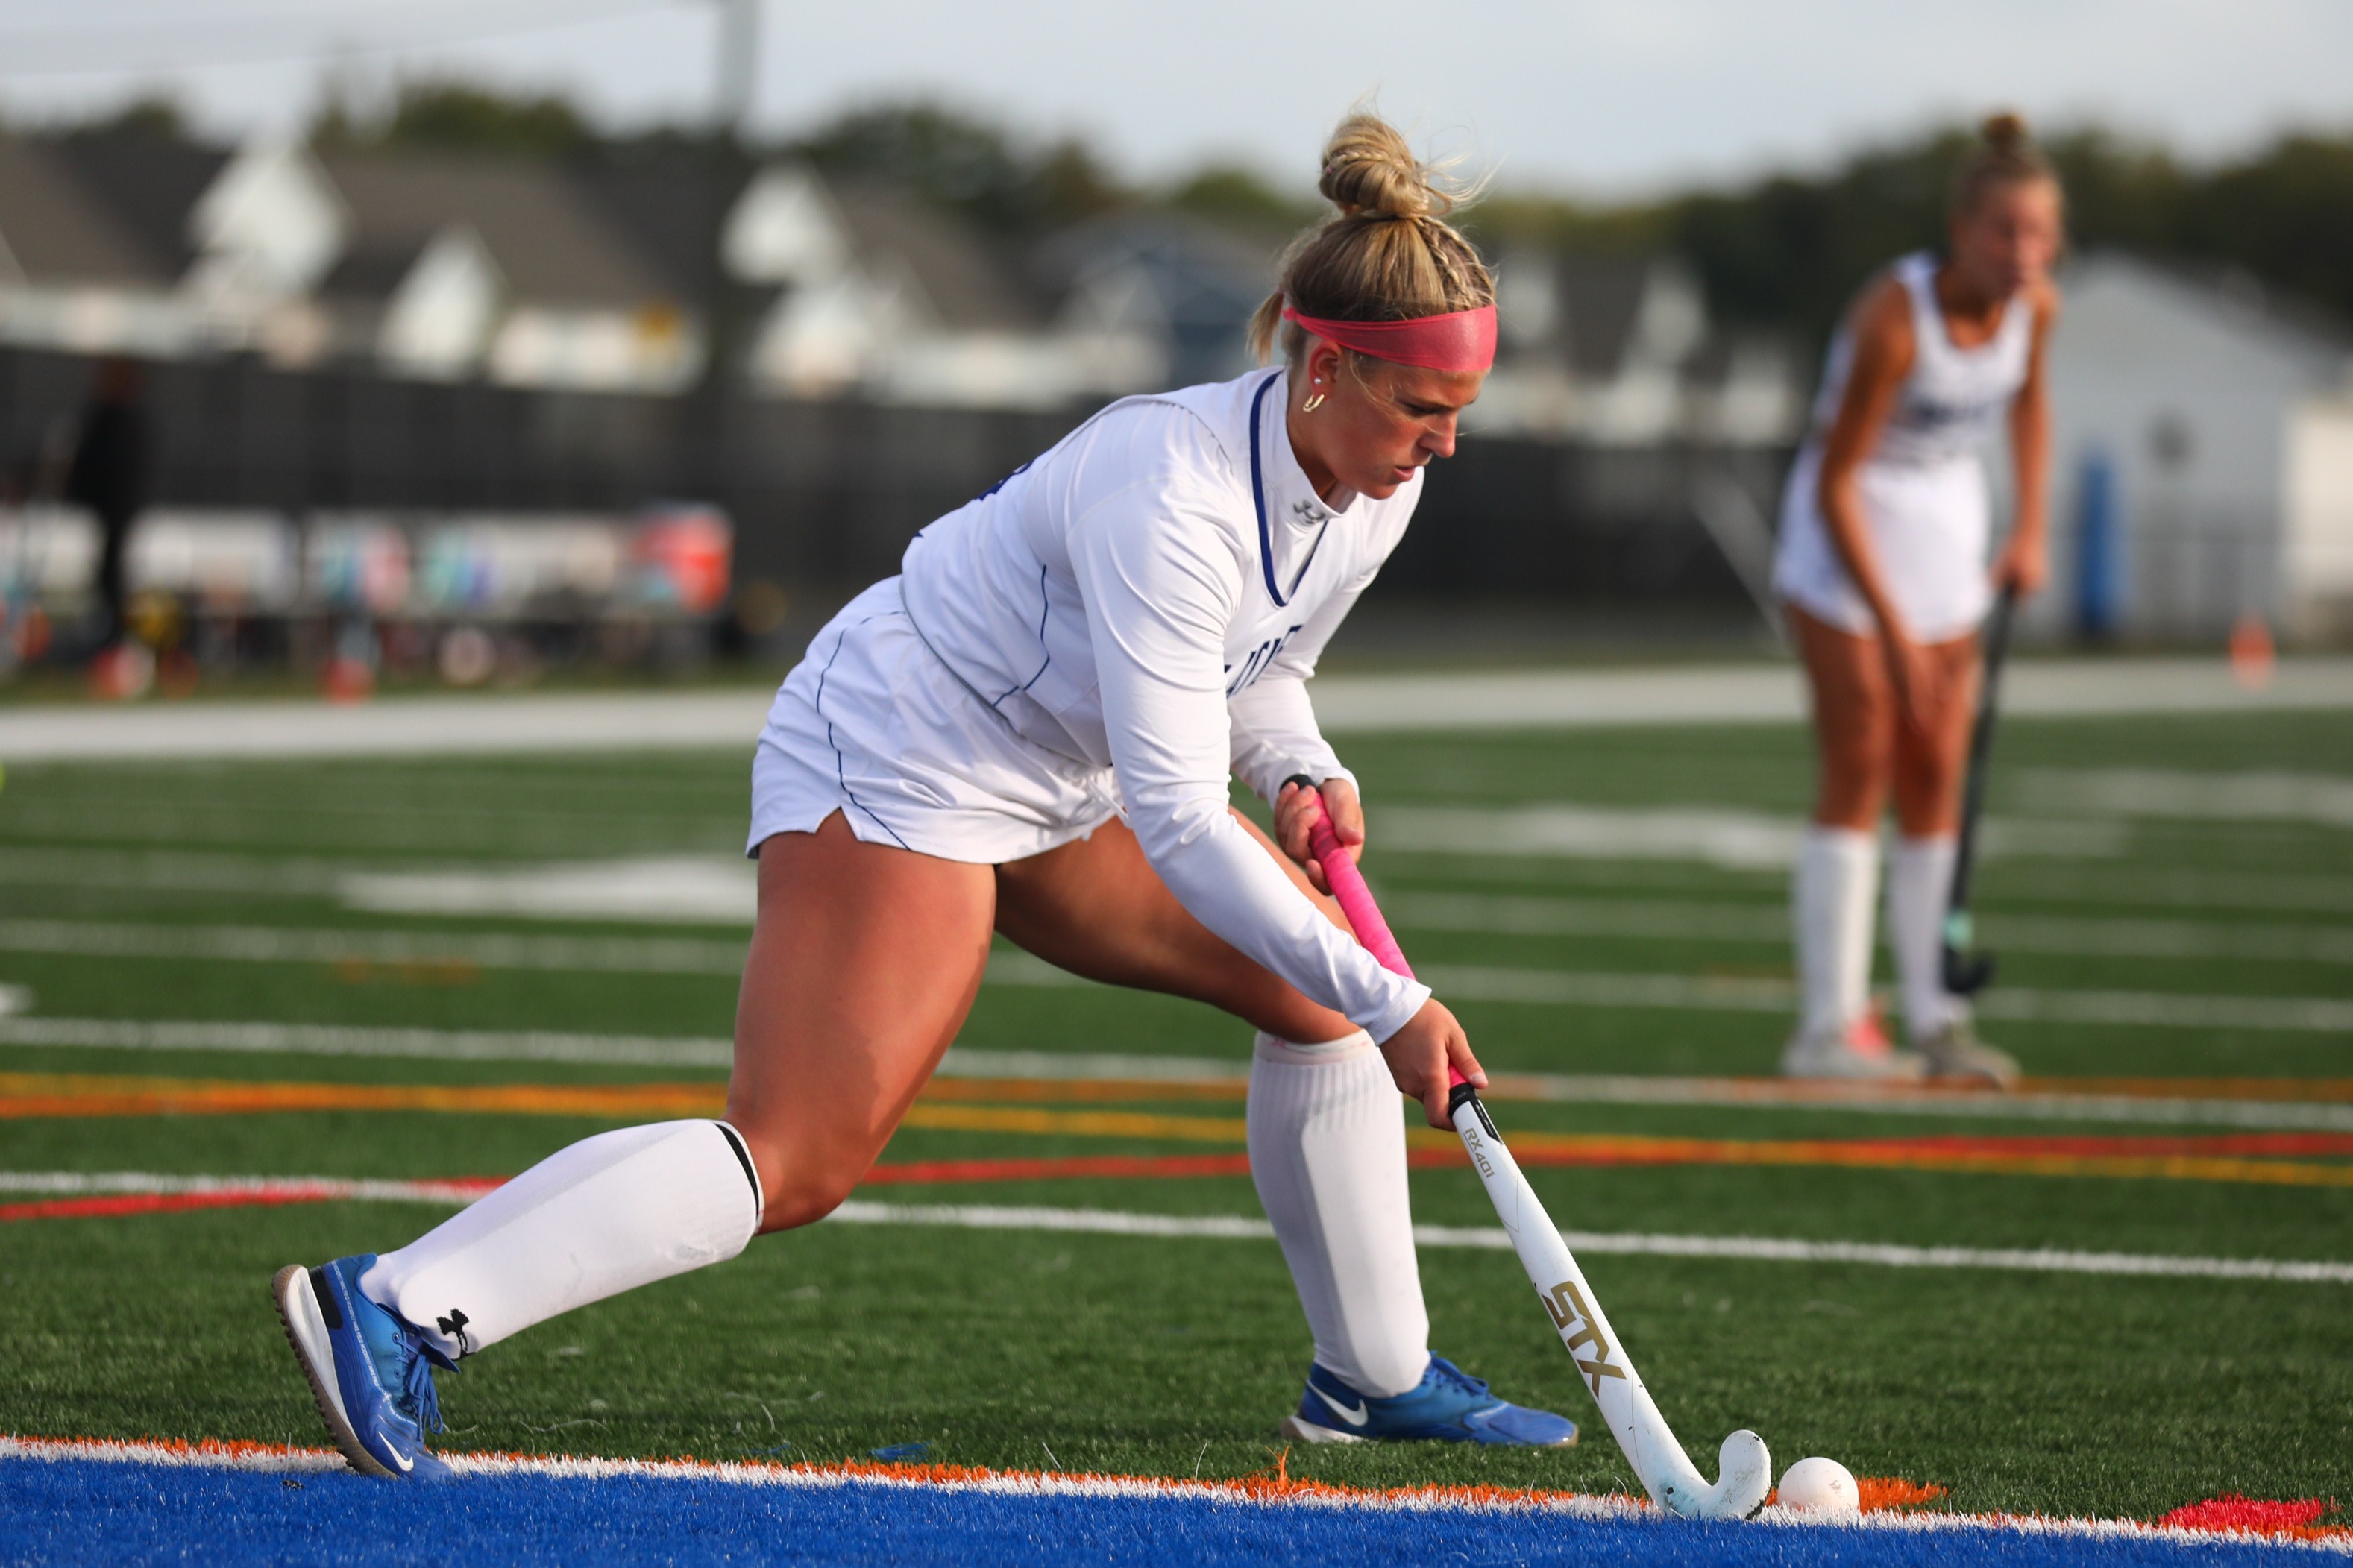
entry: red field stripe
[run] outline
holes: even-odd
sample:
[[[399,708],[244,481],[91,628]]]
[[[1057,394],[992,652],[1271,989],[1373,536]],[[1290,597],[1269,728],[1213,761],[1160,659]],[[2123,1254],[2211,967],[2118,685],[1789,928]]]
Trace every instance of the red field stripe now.
[[[0,1223],[50,1218],[106,1217],[152,1213],[290,1205],[337,1201],[411,1201],[463,1205],[499,1186],[506,1177],[469,1177],[439,1181],[240,1179],[215,1184],[201,1178],[156,1178],[158,1185],[149,1190],[88,1194],[0,1205]]]
[[[271,1206],[330,1201],[348,1194],[338,1190],[327,1188],[264,1188],[187,1193],[127,1194],[41,1201],[0,1205],[0,1222],[52,1218],[107,1217],[137,1214],[253,1206]]]

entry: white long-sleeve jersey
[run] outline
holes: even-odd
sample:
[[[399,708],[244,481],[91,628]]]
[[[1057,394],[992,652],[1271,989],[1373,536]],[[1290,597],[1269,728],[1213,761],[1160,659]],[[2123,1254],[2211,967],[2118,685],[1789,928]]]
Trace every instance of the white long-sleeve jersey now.
[[[1285,430],[1286,375],[1279,371],[1113,404],[991,491],[923,531],[903,556],[902,596],[909,617],[933,652],[1026,741],[1075,762],[1113,769],[1124,813],[1150,863],[1182,903],[1211,931],[1310,996],[1385,1039],[1419,1010],[1429,989],[1385,970],[1303,897],[1227,811],[1229,773],[1271,801],[1289,775],[1347,776],[1317,728],[1304,685],[1329,637],[1401,537],[1420,493],[1419,475],[1388,500],[1324,503],[1300,468]]]

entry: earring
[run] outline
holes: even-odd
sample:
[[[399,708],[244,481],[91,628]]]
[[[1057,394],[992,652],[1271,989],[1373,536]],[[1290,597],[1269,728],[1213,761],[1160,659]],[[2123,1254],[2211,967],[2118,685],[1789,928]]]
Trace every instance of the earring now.
[[[1303,413],[1313,413],[1323,405],[1325,400],[1324,394],[1319,391],[1315,393],[1303,404]]]

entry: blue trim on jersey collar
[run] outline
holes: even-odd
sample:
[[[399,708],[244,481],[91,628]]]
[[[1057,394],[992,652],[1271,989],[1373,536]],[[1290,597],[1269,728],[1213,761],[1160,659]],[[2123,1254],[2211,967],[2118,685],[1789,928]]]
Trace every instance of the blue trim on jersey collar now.
[[[1261,549],[1264,585],[1276,607],[1288,607],[1289,598],[1278,586],[1273,566],[1271,531],[1265,499],[1261,437],[1261,416],[1265,397],[1284,373],[1277,370],[1261,384],[1251,402],[1249,431],[1252,490]],[[1331,519],[1327,517],[1291,587],[1294,596],[1311,566]]]

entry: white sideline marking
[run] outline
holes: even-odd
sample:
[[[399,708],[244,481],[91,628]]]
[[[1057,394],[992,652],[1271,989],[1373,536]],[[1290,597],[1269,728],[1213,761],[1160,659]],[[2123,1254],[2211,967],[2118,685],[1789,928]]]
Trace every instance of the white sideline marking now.
[[[770,688],[674,692],[401,697],[346,707],[310,701],[235,701],[35,709],[0,712],[0,762],[212,758],[303,758],[733,747],[748,757],[774,696]],[[1312,686],[1321,725],[1327,732],[1555,729],[1613,725],[1788,722],[1804,717],[1804,697],[1795,667],[1776,663],[1635,670],[1561,670],[1409,676],[1324,676]],[[2269,687],[2256,693],[2240,688],[2222,659],[2014,660],[2005,674],[2004,709],[2021,716],[2345,710],[2353,707],[2353,658],[2283,658]]]
[[[1598,1254],[2081,1274],[2353,1284],[2353,1263],[2110,1253],[2063,1249],[1923,1247],[1873,1243],[1567,1231],[1561,1234],[1572,1250]],[[905,1205],[851,1199],[834,1210],[824,1224],[932,1226],[958,1228],[1188,1239],[1271,1241],[1271,1224],[1256,1216],[1180,1215],[1069,1207],[976,1205]],[[0,1172],[0,1191],[48,1196],[237,1193],[276,1196],[431,1203],[463,1206],[481,1194],[467,1183],[348,1179],[329,1177],[183,1176],[140,1173]],[[1502,1227],[1415,1226],[1417,1245],[1440,1249],[1512,1250],[1512,1240]]]
[[[1094,1498],[1140,1501],[1194,1499],[1266,1509],[1432,1512],[1540,1512],[1574,1520],[1648,1521],[1666,1528],[1673,1522],[1630,1497],[1567,1494],[1467,1496],[1444,1487],[1269,1494],[1232,1481],[1014,1471],[957,1479],[893,1474],[886,1469],[704,1461],[549,1458],[444,1452],[439,1456],[458,1476],[532,1476],[557,1479],[671,1479],[811,1489],[879,1488],[946,1494]],[[1873,1531],[1915,1533],[1980,1532],[2204,1546],[2227,1542],[2353,1554],[2353,1537],[2335,1533],[2316,1539],[2195,1530],[2123,1520],[1957,1514],[1926,1510],[1888,1510],[1843,1520],[1825,1520],[1774,1507],[1757,1516],[1759,1528]],[[334,1472],[347,1467],[333,1450],[239,1445],[211,1447],[111,1439],[0,1436],[0,1459],[58,1463],[119,1463],[269,1474]]]
[[[2266,1130],[2353,1131],[2353,1104],[2036,1091],[2003,1094],[1926,1088],[1754,1079],[1636,1075],[1563,1075],[1497,1071],[1488,1095],[1501,1100],[1842,1112],[1974,1119],[2221,1126]],[[564,1063],[723,1070],[732,1064],[733,1044],[724,1038],[364,1027],[254,1022],[169,1022],[0,1016],[0,1047],[276,1054],[318,1057]],[[990,1050],[958,1046],[949,1051],[937,1071],[946,1077],[1145,1082],[1248,1082],[1249,1063],[1236,1058]]]
[[[0,951],[103,957],[263,962],[413,963],[495,969],[740,975],[745,946],[741,940],[533,935],[15,920],[0,921]],[[2180,993],[2000,988],[1979,998],[1976,1011],[1982,1017],[2010,1021],[2353,1034],[2353,1000]],[[1789,1013],[1795,990],[1788,980],[1436,964],[1422,968],[1421,977],[1452,999],[1553,1005]],[[1050,987],[1092,985],[1026,953],[1003,948],[991,954],[986,977],[991,984]]]

